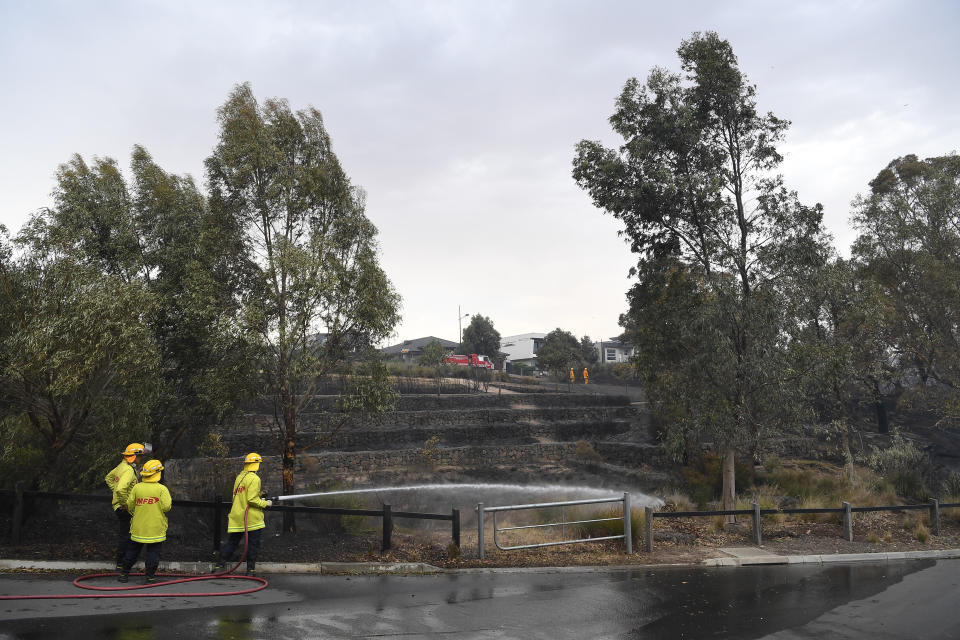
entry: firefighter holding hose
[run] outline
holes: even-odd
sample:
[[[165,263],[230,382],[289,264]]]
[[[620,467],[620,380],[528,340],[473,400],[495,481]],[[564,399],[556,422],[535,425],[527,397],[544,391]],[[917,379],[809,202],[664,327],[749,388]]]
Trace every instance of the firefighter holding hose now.
[[[272,501],[265,499],[261,496],[261,482],[257,473],[263,458],[257,453],[252,452],[246,455],[242,472],[237,475],[233,488],[233,498],[231,510],[228,517],[228,540],[221,550],[220,557],[214,568],[215,572],[222,571],[241,542],[246,531],[248,538],[246,556],[246,575],[255,575],[256,561],[261,542],[262,531],[265,527],[263,509],[272,505]]]
[[[146,451],[146,445],[138,443],[130,443],[122,453],[123,459],[117,466],[107,473],[104,479],[112,494],[112,505],[116,518],[117,547],[115,561],[116,570],[121,570],[127,550],[130,545],[130,535],[131,515],[127,508],[127,499],[132,489],[138,482],[136,468]]]

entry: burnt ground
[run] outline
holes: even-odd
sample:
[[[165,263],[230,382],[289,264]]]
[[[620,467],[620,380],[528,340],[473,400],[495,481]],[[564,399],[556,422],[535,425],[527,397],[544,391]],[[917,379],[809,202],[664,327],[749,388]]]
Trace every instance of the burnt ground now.
[[[642,552],[642,528],[637,528],[633,556],[625,556],[621,540],[513,551],[494,550],[488,532],[486,558],[478,560],[475,525],[464,524],[459,555],[450,545],[451,530],[413,530],[397,525],[392,536],[392,549],[382,552],[379,521],[355,522],[346,530],[338,526],[326,529],[307,519],[298,519],[298,533],[281,535],[267,529],[261,552],[260,562],[312,563],[323,562],[423,562],[443,568],[491,567],[585,566],[604,565],[696,563],[708,558],[724,556],[719,547],[752,546],[750,520],[724,527],[709,518],[656,519],[654,531],[655,537],[653,553]],[[842,540],[839,521],[765,521],[763,525],[764,549],[779,555],[805,555],[903,551],[960,548],[960,523],[944,514],[941,534],[922,541],[917,539],[917,523],[926,519],[922,512],[855,514],[853,542]],[[24,523],[21,542],[15,545],[11,541],[9,508],[0,509],[0,558],[72,561],[112,561],[114,548],[113,517],[106,504],[61,503],[33,505]],[[181,509],[180,517],[173,519],[160,559],[170,561],[210,561],[213,557],[213,538],[211,524],[200,509]]]

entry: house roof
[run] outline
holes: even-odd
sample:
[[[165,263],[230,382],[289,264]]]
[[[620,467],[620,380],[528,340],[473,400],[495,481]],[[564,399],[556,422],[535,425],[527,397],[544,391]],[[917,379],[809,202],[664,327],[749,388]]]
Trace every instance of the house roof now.
[[[444,349],[456,349],[460,344],[432,336],[427,336],[421,338],[406,340],[401,343],[382,348],[381,352],[386,355],[399,355],[406,352],[420,352],[428,344],[432,341],[437,341]]]

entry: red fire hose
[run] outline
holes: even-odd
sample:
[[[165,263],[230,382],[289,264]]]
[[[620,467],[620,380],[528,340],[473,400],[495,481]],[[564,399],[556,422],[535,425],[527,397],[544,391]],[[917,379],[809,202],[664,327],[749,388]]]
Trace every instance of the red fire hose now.
[[[84,589],[110,593],[57,595],[0,596],[0,600],[66,599],[111,598],[176,597],[196,597],[242,595],[259,591],[267,587],[269,582],[258,576],[230,575],[244,560],[247,552],[249,540],[247,525],[248,506],[244,514],[244,545],[242,554],[236,564],[228,569],[207,575],[195,576],[188,574],[160,573],[156,575],[171,577],[175,579],[143,585],[116,587],[102,587],[83,584],[86,580],[103,577],[118,576],[118,572],[112,572],[82,575],[73,581],[74,586]],[[259,584],[255,587],[239,590],[214,592],[116,593],[146,589],[166,585],[216,579],[250,580]]]

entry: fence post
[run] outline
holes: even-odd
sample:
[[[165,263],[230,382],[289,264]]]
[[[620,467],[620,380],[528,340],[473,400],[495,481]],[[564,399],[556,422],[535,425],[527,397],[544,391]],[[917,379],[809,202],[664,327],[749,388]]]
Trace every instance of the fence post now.
[[[935,498],[930,498],[930,517],[931,531],[933,535],[940,535],[940,516],[939,501]]]
[[[760,505],[755,500],[752,504],[753,514],[753,535],[755,544],[759,546],[762,544],[761,533],[761,522]]]
[[[478,553],[480,561],[484,559],[484,511],[483,504],[481,501],[477,506],[478,540]]]
[[[842,502],[843,514],[843,537],[848,541],[853,541],[853,535],[852,514],[850,502]]]
[[[648,553],[652,552],[653,535],[652,533],[653,511],[652,507],[648,506],[645,506],[645,551]]]
[[[383,509],[382,540],[382,551],[390,550],[391,546],[392,529],[393,527],[391,506],[388,504],[383,504]]]
[[[20,544],[21,538],[21,528],[23,516],[23,495],[24,481],[20,480],[15,483],[15,495],[11,536],[11,540],[14,545]]]
[[[213,514],[213,550],[215,553],[220,551],[222,540],[222,526],[222,504],[219,496],[215,494],[212,500],[214,505]]]
[[[452,511],[452,529],[453,541],[459,550],[461,542],[460,530],[461,528],[460,514],[460,510],[455,507]]]
[[[628,492],[624,492],[624,532],[625,538],[626,554],[630,555],[633,553],[632,546],[632,530],[631,513],[630,496]]]

